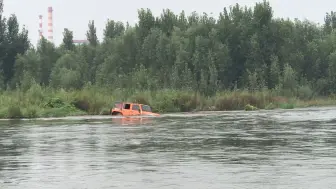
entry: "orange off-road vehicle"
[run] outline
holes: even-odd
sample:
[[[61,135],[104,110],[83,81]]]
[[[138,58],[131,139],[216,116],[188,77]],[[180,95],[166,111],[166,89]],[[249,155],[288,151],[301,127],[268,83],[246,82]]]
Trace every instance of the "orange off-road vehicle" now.
[[[159,116],[159,114],[155,113],[153,113],[151,108],[149,105],[136,103],[115,103],[114,107],[110,110],[111,115],[128,116],[137,116],[146,115],[155,116]]]

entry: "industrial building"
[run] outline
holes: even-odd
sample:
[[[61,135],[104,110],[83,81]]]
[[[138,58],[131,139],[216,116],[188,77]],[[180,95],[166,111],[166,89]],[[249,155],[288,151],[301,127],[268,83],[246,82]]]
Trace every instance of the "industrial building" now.
[[[48,19],[47,28],[48,34],[47,38],[49,42],[54,43],[53,38],[53,9],[52,7],[48,7]],[[43,35],[43,16],[41,15],[39,15],[39,39],[42,39]],[[82,44],[87,43],[89,42],[85,39],[77,39],[72,41],[76,44]]]

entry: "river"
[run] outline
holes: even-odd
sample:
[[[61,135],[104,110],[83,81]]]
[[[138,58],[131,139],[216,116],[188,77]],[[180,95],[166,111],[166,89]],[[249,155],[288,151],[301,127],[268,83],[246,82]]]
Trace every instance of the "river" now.
[[[168,114],[155,118],[113,118],[106,116],[95,116],[49,119],[25,120],[0,120],[0,189],[95,189],[112,188],[135,189],[177,189],[181,188],[190,189],[257,188],[320,188],[335,188],[336,184],[336,107],[329,108],[320,108],[247,112],[243,111],[223,112],[207,112],[176,114]]]

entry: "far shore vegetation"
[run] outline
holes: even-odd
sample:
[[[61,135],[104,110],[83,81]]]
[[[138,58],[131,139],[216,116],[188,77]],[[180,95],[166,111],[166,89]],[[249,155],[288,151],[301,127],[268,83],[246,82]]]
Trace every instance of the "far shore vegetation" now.
[[[87,44],[73,44],[73,31],[68,28],[64,28],[62,43],[58,47],[43,37],[34,47],[28,36],[28,30],[20,27],[17,17],[13,14],[7,18],[3,16],[4,0],[0,0],[0,118],[20,118],[55,117],[77,115],[108,115],[113,103],[119,101],[129,101],[149,104],[156,113],[230,110],[289,109],[300,107],[336,105],[336,40],[336,12],[331,11],[324,16],[325,23],[320,25],[307,20],[276,18],[268,1],[261,1],[252,7],[245,7],[235,4],[228,8],[223,7],[223,11],[215,18],[205,13],[201,14],[194,12],[187,16],[184,11],[177,14],[166,8],[160,15],[155,15],[148,9],[138,9],[138,22],[134,26],[115,20],[107,20],[102,39],[98,39],[94,20],[88,21],[87,32]]]
[[[242,110],[249,111],[263,109],[269,110],[274,109],[289,109],[316,106],[336,105],[336,96],[308,98],[310,97],[295,97],[291,94],[286,97],[286,95],[278,95],[277,92],[268,90],[252,92],[247,90],[223,91],[210,96],[205,96],[193,91],[165,89],[156,91],[142,90],[127,90],[117,89],[113,90],[92,86],[86,86],[82,89],[69,91],[49,88],[42,88],[39,84],[34,84],[28,90],[24,91],[19,90],[2,92],[0,96],[0,102],[2,106],[0,109],[0,118],[26,118],[49,117],[77,116],[84,115],[109,115],[110,109],[114,104],[114,102],[125,101],[143,103],[151,105],[154,111],[159,113],[180,112],[205,111],[219,111]]]

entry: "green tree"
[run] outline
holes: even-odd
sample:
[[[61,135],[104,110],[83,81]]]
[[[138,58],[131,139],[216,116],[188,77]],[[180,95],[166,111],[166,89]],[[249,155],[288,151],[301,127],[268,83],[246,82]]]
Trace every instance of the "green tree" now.
[[[123,23],[121,22],[116,22],[113,20],[108,20],[105,28],[103,34],[104,32],[104,41],[107,41],[105,40],[113,38],[123,35],[125,31],[125,27]]]
[[[27,78],[24,77],[28,75],[29,75],[30,79],[35,81],[39,81],[42,73],[40,69],[40,58],[37,53],[35,49],[31,49],[24,55],[18,55],[18,56],[15,63],[15,76],[13,82],[18,85],[20,86]]]
[[[73,32],[66,28],[64,28],[63,37],[63,43],[65,50],[73,51],[75,48],[75,46],[73,42]]]
[[[56,62],[61,55],[59,51],[56,48],[53,43],[51,43],[44,38],[39,42],[36,52],[37,53],[40,60],[39,65],[40,79],[39,77],[38,81],[42,86],[48,86],[50,82],[50,76]]]
[[[20,33],[19,28],[19,24],[15,15],[11,15],[7,21],[7,31],[5,35],[5,41],[4,41],[6,54],[3,60],[2,64],[2,68],[4,75],[4,83],[6,84],[10,84],[9,82],[13,79],[14,73],[14,68],[16,57],[16,56],[20,54],[24,54],[28,49],[30,45],[30,43],[28,37],[28,31],[24,28]]]
[[[96,28],[94,24],[94,21],[93,20],[89,22],[88,26],[89,28],[86,34],[87,40],[89,41],[90,45],[95,46],[98,44],[98,40],[96,32]]]
[[[82,74],[81,76],[82,71],[81,62],[81,58],[73,52],[68,52],[70,53],[65,54],[58,59],[53,70],[52,69],[51,78],[51,86],[57,88],[74,89],[78,89],[82,87],[83,85]]]

